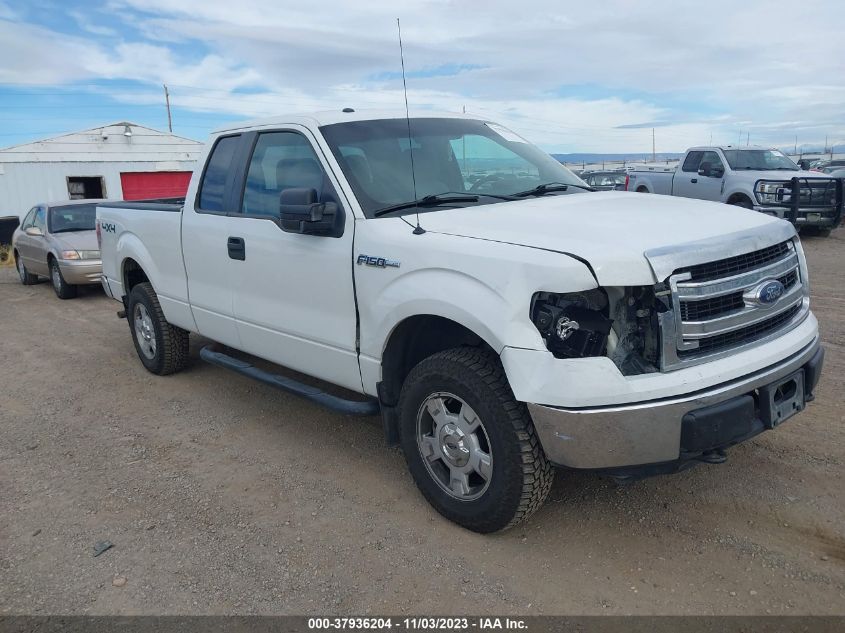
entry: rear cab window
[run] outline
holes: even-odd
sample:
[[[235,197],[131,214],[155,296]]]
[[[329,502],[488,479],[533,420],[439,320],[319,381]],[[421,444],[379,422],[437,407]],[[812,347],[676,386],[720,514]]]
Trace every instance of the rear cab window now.
[[[240,143],[240,135],[220,137],[212,149],[206,164],[199,190],[198,196],[197,209],[203,211],[221,213],[225,212],[226,185],[229,178],[233,160]]]

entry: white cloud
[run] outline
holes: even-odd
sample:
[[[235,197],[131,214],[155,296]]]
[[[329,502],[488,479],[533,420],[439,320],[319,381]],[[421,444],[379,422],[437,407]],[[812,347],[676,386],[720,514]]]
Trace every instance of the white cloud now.
[[[466,109],[499,119],[549,148],[598,151],[651,151],[651,130],[618,127],[655,121],[658,151],[680,150],[693,143],[735,141],[740,128],[751,131],[752,142],[792,144],[796,132],[813,142],[826,133],[845,139],[844,37],[845,4],[834,0],[806,0],[799,5],[789,0],[718,0],[681,6],[670,0],[630,2],[616,0],[575,6],[555,0],[515,3],[502,0],[431,0],[298,3],[258,0],[111,0],[106,9],[132,27],[135,39],[109,48],[93,37],[83,39],[54,34],[46,51],[27,49],[25,25],[14,25],[0,37],[15,52],[0,71],[0,81],[57,82],[81,77],[133,79],[157,85],[149,94],[159,100],[158,83],[173,83],[173,103],[196,110],[258,116],[284,111],[331,107],[402,106],[399,79],[382,79],[399,70],[395,16],[402,20],[411,101],[419,107]],[[451,76],[421,77],[423,71],[453,65],[466,69]],[[244,87],[257,92],[248,96],[231,94]],[[135,94],[116,95],[118,99],[142,98]]]

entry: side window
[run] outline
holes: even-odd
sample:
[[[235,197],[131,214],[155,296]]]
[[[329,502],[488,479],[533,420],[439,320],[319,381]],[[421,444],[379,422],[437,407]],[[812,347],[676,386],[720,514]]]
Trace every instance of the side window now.
[[[310,143],[304,136],[295,132],[267,132],[259,135],[249,165],[244,191],[241,212],[245,214],[279,217],[279,198],[282,191],[292,188],[303,188],[316,190],[319,202],[336,201],[336,196]]]
[[[712,151],[704,151],[700,162],[699,167],[705,163],[710,163],[710,169],[713,170],[719,168],[724,172],[724,167],[722,162],[719,156],[716,152]]]
[[[41,229],[42,232],[46,232],[46,211],[44,207],[39,207],[36,211],[35,215],[33,219],[33,226],[37,228]]]
[[[32,226],[34,220],[34,216],[38,208],[34,207],[28,212],[23,221],[21,225],[21,229],[24,230]]]
[[[697,172],[704,152],[702,151],[690,151],[687,155],[682,167],[682,171],[687,172]]]
[[[208,159],[200,188],[198,208],[204,211],[213,211],[220,212],[225,211],[225,185],[240,138],[240,135],[220,138],[215,145]]]

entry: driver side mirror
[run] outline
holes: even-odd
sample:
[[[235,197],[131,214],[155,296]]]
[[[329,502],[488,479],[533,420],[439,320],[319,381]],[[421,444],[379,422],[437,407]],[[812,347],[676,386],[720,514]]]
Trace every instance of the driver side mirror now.
[[[702,162],[699,167],[698,171],[698,175],[706,177],[711,177],[711,164],[708,162]]]
[[[32,226],[25,229],[25,234],[29,236],[36,237],[40,237],[44,235],[42,230],[38,227]]]
[[[298,188],[289,188],[280,193],[280,212],[281,228],[287,232],[314,235],[329,235],[335,233],[335,220],[338,213],[338,205],[333,202],[319,203],[316,189]]]

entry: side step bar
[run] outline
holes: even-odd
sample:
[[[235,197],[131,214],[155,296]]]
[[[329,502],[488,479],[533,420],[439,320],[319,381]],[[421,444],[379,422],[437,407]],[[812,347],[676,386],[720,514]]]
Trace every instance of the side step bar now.
[[[236,372],[284,391],[298,396],[334,411],[351,415],[374,416],[380,414],[380,407],[377,401],[373,399],[365,401],[348,400],[327,393],[316,388],[286,377],[269,373],[258,368],[246,362],[213,350],[210,345],[201,349],[200,356],[204,361]]]

